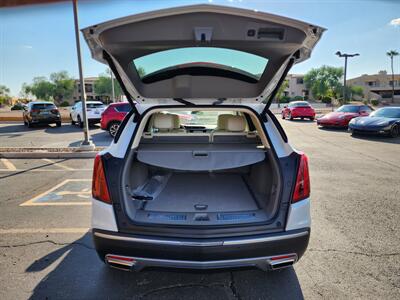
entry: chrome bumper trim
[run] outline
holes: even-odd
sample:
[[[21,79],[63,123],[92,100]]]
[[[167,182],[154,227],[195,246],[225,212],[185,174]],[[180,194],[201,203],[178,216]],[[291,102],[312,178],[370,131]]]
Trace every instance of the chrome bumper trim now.
[[[170,268],[189,269],[201,269],[199,270],[212,269],[237,268],[244,267],[255,267],[265,271],[279,269],[278,264],[285,262],[289,262],[289,267],[298,260],[297,254],[293,253],[288,255],[292,257],[288,259],[282,259],[277,261],[273,261],[271,256],[248,258],[226,260],[208,261],[192,261],[161,259],[134,257],[124,257],[133,259],[133,262],[127,264],[112,260],[107,259],[108,255],[106,257],[106,263],[118,268],[118,264],[129,267],[131,271],[140,271],[145,268],[152,267]]]
[[[290,239],[304,236],[309,234],[307,230],[302,232],[294,233],[293,234],[279,235],[267,237],[253,238],[234,239],[215,241],[204,242],[190,241],[184,241],[165,239],[142,238],[136,237],[131,237],[115,235],[107,234],[99,232],[94,232],[94,235],[98,237],[113,240],[142,243],[150,244],[178,246],[199,247],[229,246],[235,245],[252,244],[258,243],[278,241]]]

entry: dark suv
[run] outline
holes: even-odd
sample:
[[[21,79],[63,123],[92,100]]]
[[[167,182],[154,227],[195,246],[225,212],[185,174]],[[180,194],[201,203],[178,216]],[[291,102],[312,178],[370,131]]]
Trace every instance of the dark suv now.
[[[291,147],[281,126],[269,108],[279,88],[291,66],[308,58],[325,29],[314,25],[274,15],[235,8],[210,5],[195,5],[146,13],[115,20],[82,29],[94,59],[109,64],[125,93],[131,107],[112,143],[95,157],[92,188],[92,230],[95,247],[102,261],[113,267],[128,270],[139,270],[148,267],[208,269],[238,267],[257,267],[264,270],[273,270],[289,266],[298,261],[307,248],[310,234],[310,186],[307,156]]]
[[[61,127],[61,116],[59,111],[57,107],[51,102],[44,102],[34,101],[36,102],[31,102],[24,106],[23,111],[23,120],[24,124],[31,128],[35,124],[50,124],[54,123],[57,127]]]

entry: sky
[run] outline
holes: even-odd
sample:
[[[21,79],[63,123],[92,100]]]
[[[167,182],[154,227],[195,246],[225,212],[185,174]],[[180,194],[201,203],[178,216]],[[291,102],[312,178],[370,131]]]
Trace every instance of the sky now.
[[[80,0],[79,5],[79,24],[81,28],[116,18],[157,9],[203,3],[232,6],[267,12],[297,19],[327,28],[321,40],[314,50],[310,59],[293,67],[290,73],[305,73],[311,69],[326,65],[341,67],[345,62],[334,54],[339,50],[343,53],[359,53],[359,56],[349,60],[348,71],[348,79],[364,74],[372,74],[382,70],[390,71],[390,61],[386,54],[387,50],[396,50],[400,53],[400,0],[209,0],[201,1],[183,0],[179,1],[155,0],[150,1],[140,0]],[[6,8],[0,8],[0,83],[9,87],[13,96],[18,96],[23,82],[30,83],[35,76],[44,76],[48,77],[50,73],[65,70],[73,77],[78,78],[78,72],[73,21],[72,2],[65,2],[52,4]],[[81,37],[84,72],[85,77],[96,76],[106,71],[107,67],[91,58],[89,49]],[[395,59],[395,72],[400,74],[400,55]]]

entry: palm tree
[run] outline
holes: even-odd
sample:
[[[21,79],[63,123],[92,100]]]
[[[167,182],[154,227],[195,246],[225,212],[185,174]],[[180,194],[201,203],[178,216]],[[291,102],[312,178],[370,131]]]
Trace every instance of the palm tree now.
[[[390,58],[391,60],[392,81],[392,103],[394,103],[394,73],[393,60],[395,56],[399,55],[399,53],[395,50],[391,50],[386,53]]]

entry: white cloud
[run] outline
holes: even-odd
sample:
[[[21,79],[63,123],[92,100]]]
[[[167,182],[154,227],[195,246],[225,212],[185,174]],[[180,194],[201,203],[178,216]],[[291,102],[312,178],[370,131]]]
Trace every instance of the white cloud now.
[[[27,49],[31,49],[34,47],[30,45],[22,45],[22,48]]]
[[[396,18],[398,19],[394,19],[390,21],[390,25],[395,26],[400,26],[400,18]]]

